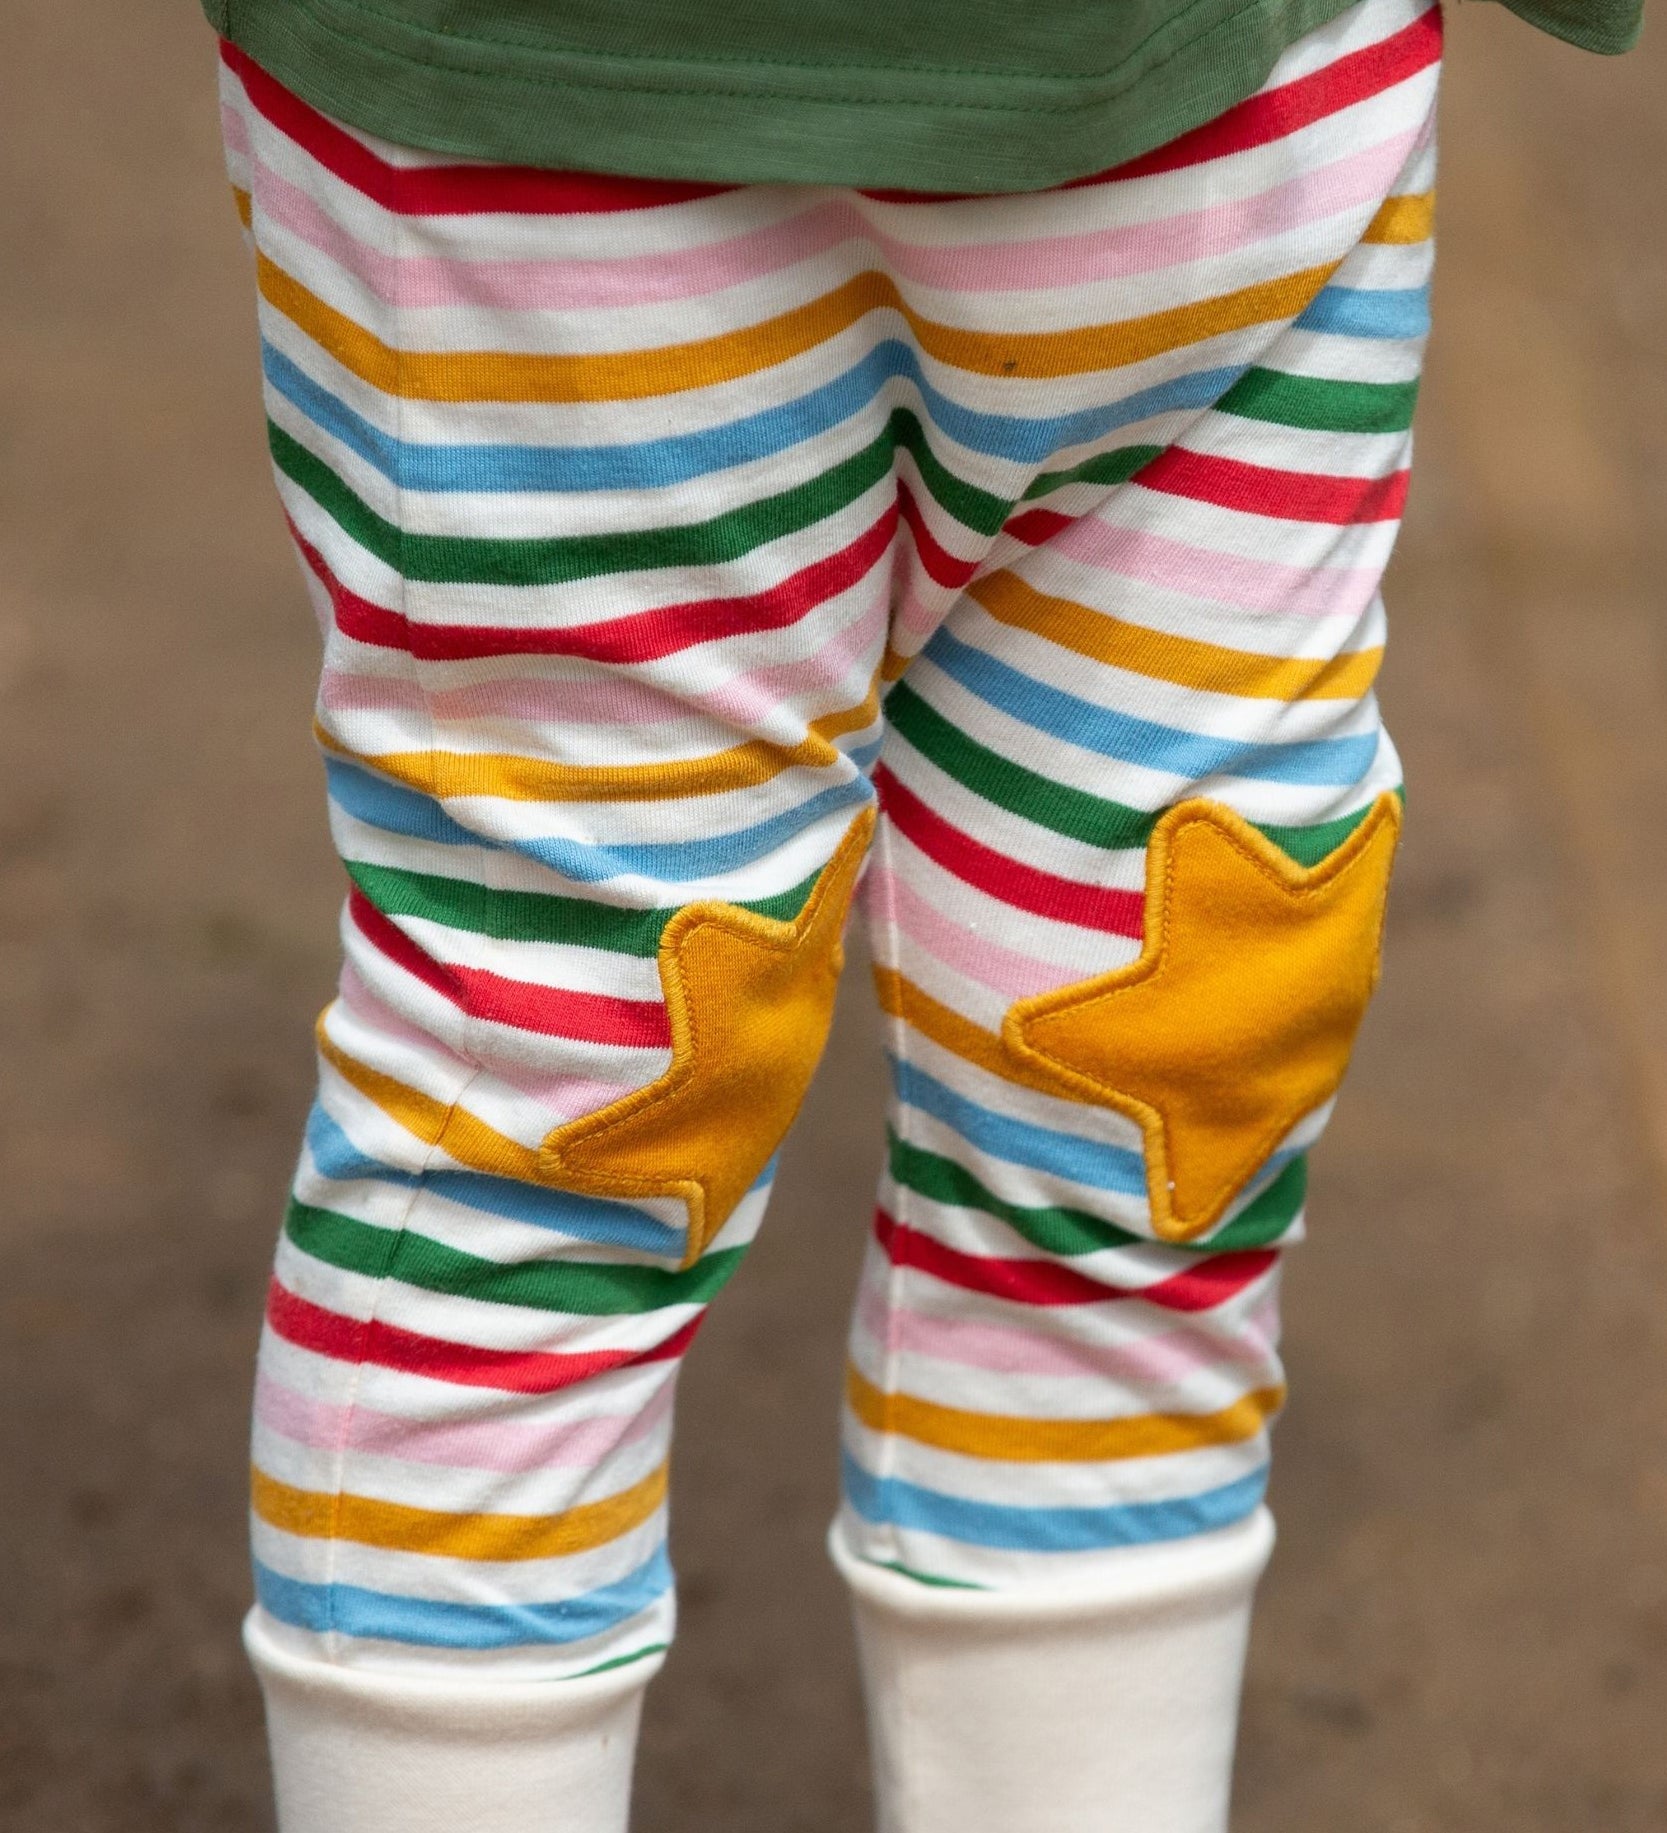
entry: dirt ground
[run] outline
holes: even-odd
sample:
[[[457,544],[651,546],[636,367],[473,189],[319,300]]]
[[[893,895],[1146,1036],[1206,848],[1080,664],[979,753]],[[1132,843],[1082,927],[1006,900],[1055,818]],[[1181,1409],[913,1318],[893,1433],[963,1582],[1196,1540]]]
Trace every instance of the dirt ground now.
[[[1667,600],[1667,33],[1619,64],[1554,47],[1489,5],[1453,8],[1437,327],[1385,696],[1412,787],[1385,985],[1315,1177],[1312,1244],[1293,1257],[1288,1297],[1294,1403],[1279,1431],[1275,1499],[1283,1537],[1256,1626],[1235,1826],[1243,1833],[1636,1833],[1667,1827]],[[315,637],[265,475],[245,261],[217,163],[210,40],[189,0],[4,0],[0,170],[0,1396],[0,1825],[10,1833],[258,1833],[270,1825],[255,1689],[241,1659],[245,1407],[267,1261],[310,1079],[309,1020],[329,992],[338,888],[307,729]],[[644,1833],[857,1833],[869,1824],[860,1729],[841,1598],[822,1560],[843,1316],[878,1158],[879,1063],[865,978],[851,976],[835,1043],[790,1154],[770,1227],[694,1356],[683,1398],[676,1537],[687,1631],[650,1704],[638,1821]]]

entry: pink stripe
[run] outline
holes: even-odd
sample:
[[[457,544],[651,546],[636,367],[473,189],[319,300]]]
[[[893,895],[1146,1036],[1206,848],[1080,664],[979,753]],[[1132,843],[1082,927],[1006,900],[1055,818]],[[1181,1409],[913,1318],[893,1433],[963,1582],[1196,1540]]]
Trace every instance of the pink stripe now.
[[[914,247],[870,231],[898,275],[944,291],[974,293],[1041,291],[1158,271],[1252,247],[1321,219],[1379,202],[1415,144],[1420,130],[1413,130],[1250,196],[1143,222],[1086,233],[1021,241]]]
[[[338,986],[338,1000],[345,1010],[371,1030],[388,1039],[410,1045],[443,1060],[447,1067],[466,1074],[476,1069],[475,1065],[402,1017],[373,993],[350,959],[343,960]]]
[[[358,1405],[348,1407],[305,1396],[263,1373],[257,1385],[255,1412],[262,1424],[285,1438],[316,1449],[349,1448],[367,1454],[453,1468],[523,1473],[550,1467],[593,1468],[618,1451],[651,1435],[669,1416],[675,1392],[675,1363],[641,1412],[590,1417],[571,1422],[523,1423],[510,1420],[440,1423],[405,1417]]]
[[[839,622],[830,638],[809,656],[736,675],[718,688],[681,698],[640,679],[616,676],[552,681],[524,675],[469,683],[456,688],[427,691],[407,677],[325,668],[319,703],[330,711],[417,712],[443,720],[519,719],[531,722],[641,729],[704,715],[746,731],[768,728],[785,704],[813,698],[821,701],[844,683],[855,663],[866,660],[868,674],[885,631],[887,605],[877,595],[854,620]]]
[[[335,713],[404,713],[427,717],[427,698],[417,684],[409,679],[378,674],[352,673],[327,665],[321,672],[318,700],[319,710]]]
[[[1081,968],[1050,963],[1001,946],[946,917],[890,870],[872,867],[867,875],[865,895],[872,901],[870,907],[895,925],[901,934],[934,957],[976,983],[1012,1000],[1060,987],[1082,977]]]
[[[619,676],[556,680],[526,675],[470,682],[455,688],[426,690],[408,677],[327,667],[323,673],[319,703],[333,711],[418,712],[445,721],[515,720],[542,725],[589,725],[632,730],[684,721],[694,728],[702,711],[710,710],[727,719],[729,709],[712,706],[717,694],[681,698],[636,678]]]
[[[960,595],[955,589],[940,587],[928,576],[912,552],[895,585],[896,603],[892,618],[891,648],[896,655],[911,659],[923,649]],[[998,569],[999,541],[980,565],[973,577],[980,577]]]
[[[220,117],[223,140],[228,150],[246,157],[253,153],[246,120],[242,112],[228,100],[222,100],[220,107]]]
[[[690,702],[728,724],[749,732],[773,730],[783,708],[810,699],[824,700],[830,690],[840,686],[856,663],[866,660],[865,677],[871,677],[885,636],[888,607],[884,592],[877,593],[860,613],[836,627],[831,637],[807,657],[739,674],[718,688],[691,698]]]
[[[517,312],[533,309],[611,309],[700,297],[789,267],[862,234],[860,219],[847,207],[831,204],[718,241],[670,252],[602,259],[503,260],[453,260],[430,256],[392,257],[355,236],[298,187],[262,161],[257,163],[255,193],[261,213],[366,282],[384,302],[412,308],[467,306]]]
[[[1020,1329],[962,1319],[929,1317],[916,1311],[887,1308],[883,1292],[867,1279],[858,1300],[858,1317],[873,1342],[890,1350],[996,1374],[1117,1380],[1133,1387],[1173,1385],[1217,1370],[1258,1375],[1276,1367],[1277,1305],[1271,1294],[1262,1294],[1253,1310],[1230,1330],[1215,1332],[1189,1325],[1117,1342],[1084,1342],[1069,1335],[1051,1336],[1032,1328]]]
[[[1039,291],[1152,272],[1231,253],[1314,222],[1377,201],[1416,143],[1416,129],[1250,196],[1143,222],[1076,235],[921,247],[886,233],[847,200],[832,201],[750,231],[692,248],[604,259],[466,261],[429,256],[391,257],[355,236],[298,187],[263,162],[256,165],[256,196],[263,215],[360,277],[384,302],[409,308],[472,307],[508,311],[535,309],[615,309],[695,298],[773,275],[843,244],[868,244],[905,280],[964,295]]]
[[[1146,531],[1110,524],[1084,516],[1053,537],[1048,550],[1110,574],[1241,610],[1301,616],[1359,616],[1380,589],[1381,567],[1301,567],[1225,554]]]

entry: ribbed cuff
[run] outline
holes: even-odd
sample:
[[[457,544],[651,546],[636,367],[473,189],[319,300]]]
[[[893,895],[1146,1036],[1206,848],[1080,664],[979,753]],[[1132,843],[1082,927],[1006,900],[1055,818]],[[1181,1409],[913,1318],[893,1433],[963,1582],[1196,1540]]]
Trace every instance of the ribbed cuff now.
[[[654,1656],[580,1679],[534,1682],[392,1675],[312,1660],[279,1643],[264,1625],[258,1608],[245,1619],[244,1640],[265,1697],[280,1833],[625,1833],[642,1693],[664,1657]]]
[[[1231,1529],[1130,1552],[1090,1579],[1058,1580],[994,1591],[930,1585],[854,1557],[837,1522],[830,1536],[831,1556],[852,1590],[867,1707],[881,1833],[1223,1833],[1228,1824],[1233,1750],[1253,1591],[1274,1545],[1272,1518],[1264,1508]]]

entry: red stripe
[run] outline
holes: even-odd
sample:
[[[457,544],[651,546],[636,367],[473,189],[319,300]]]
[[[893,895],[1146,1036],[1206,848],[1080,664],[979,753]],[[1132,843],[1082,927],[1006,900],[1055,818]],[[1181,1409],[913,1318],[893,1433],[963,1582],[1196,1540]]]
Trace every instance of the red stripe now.
[[[925,572],[936,584],[957,589],[967,583],[976,569],[977,561],[962,559],[945,548],[936,540],[914,496],[905,483],[897,486],[898,507],[902,520],[912,534],[915,546]]]
[[[1254,95],[1204,125],[1122,165],[1050,188],[1063,191],[1165,172],[1268,144],[1341,110],[1372,98],[1427,68],[1441,57],[1442,15],[1434,5],[1414,22],[1386,39],[1345,56],[1311,75]],[[861,194],[879,201],[908,204],[967,200],[984,194],[872,189]]]
[[[971,1255],[948,1247],[920,1231],[898,1222],[881,1208],[875,1218],[875,1238],[895,1266],[916,1269],[954,1286],[1009,1301],[1036,1306],[1061,1306],[1136,1300],[1180,1312],[1203,1312],[1228,1301],[1265,1273],[1279,1258],[1271,1249],[1211,1255],[1177,1274],[1145,1286],[1122,1287],[1099,1282],[1052,1260]]]
[[[372,946],[472,1016],[540,1034],[627,1047],[669,1048],[671,1040],[665,1006],[658,1000],[639,1000],[524,982],[486,970],[437,962],[354,886],[348,900],[354,922]]]
[[[405,971],[460,1007],[464,1003],[461,988],[451,971],[419,947],[413,939],[373,905],[356,885],[349,891],[348,906],[355,924],[368,941]]]
[[[340,1361],[371,1364],[454,1384],[531,1394],[553,1392],[619,1368],[678,1358],[688,1349],[706,1313],[700,1313],[663,1342],[648,1349],[567,1353],[495,1350],[454,1343],[407,1331],[375,1319],[361,1320],[343,1316],[291,1293],[274,1278],[269,1287],[267,1320],[277,1335],[302,1349]]]
[[[1144,893],[1095,886],[1059,877],[1013,860],[976,841],[939,816],[899,782],[884,765],[873,774],[887,818],[914,846],[956,877],[1004,903],[1055,920],[1139,940],[1143,935]]]
[[[645,1001],[522,982],[484,970],[453,967],[451,971],[463,982],[466,1007],[473,1016],[544,1035],[629,1048],[670,1048],[671,1038],[665,1006],[659,1001]]]
[[[631,178],[579,172],[554,172],[527,167],[485,164],[408,167],[393,165],[282,86],[237,47],[222,40],[221,58],[240,80],[251,103],[264,118],[336,177],[389,210],[408,215],[464,215],[490,213],[547,215],[594,214],[651,208],[717,195],[735,188],[729,185]]]
[[[1170,447],[1135,474],[1134,482],[1149,489],[1250,514],[1300,522],[1344,525],[1400,519],[1406,501],[1408,473],[1405,469],[1380,479],[1301,473]]]
[[[691,601],[564,629],[411,623],[403,614],[362,598],[336,579],[322,555],[290,524],[304,559],[330,596],[337,628],[355,642],[402,650],[421,660],[454,661],[506,655],[571,656],[605,663],[638,664],[732,636],[785,628],[862,580],[890,549],[899,513],[894,504],[850,544],[758,594]]]
[[[1067,527],[1071,526],[1074,519],[1055,511],[1036,509],[1016,515],[1004,525],[1002,533],[1013,537],[1033,547],[1040,546]]]

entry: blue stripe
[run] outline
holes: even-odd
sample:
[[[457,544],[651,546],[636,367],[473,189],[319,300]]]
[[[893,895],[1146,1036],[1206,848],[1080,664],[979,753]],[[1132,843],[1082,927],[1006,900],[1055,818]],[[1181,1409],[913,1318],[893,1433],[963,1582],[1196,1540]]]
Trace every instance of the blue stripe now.
[[[390,1167],[360,1150],[323,1106],[315,1102],[306,1127],[306,1146],[319,1175],[334,1182],[373,1180],[406,1188],[419,1188],[459,1205],[597,1244],[621,1246],[657,1255],[681,1255],[686,1245],[686,1233],[624,1203],[477,1173],[442,1169],[416,1173]]]
[[[893,1477],[875,1478],[847,1453],[842,1458],[843,1493],[856,1513],[869,1522],[931,1533],[967,1544],[1017,1551],[1076,1552],[1180,1539],[1226,1527],[1249,1516],[1262,1502],[1267,1482],[1267,1465],[1228,1485],[1193,1496],[1159,1501],[1090,1507],[1034,1508],[966,1500]]]
[[[385,1593],[338,1582],[321,1584],[294,1579],[254,1561],[256,1593],[260,1605],[278,1620],[319,1634],[334,1630],[350,1635],[425,1646],[481,1649],[582,1642],[612,1630],[646,1610],[670,1589],[673,1576],[664,1543],[647,1562],[617,1582],[577,1596],[548,1603],[487,1605],[440,1602]]]
[[[1206,370],[1176,378],[1115,402],[1067,415],[1028,419],[980,412],[956,404],[926,381],[919,356],[899,340],[885,340],[842,375],[791,402],[707,430],[632,443],[568,447],[509,444],[421,444],[396,438],[371,423],[270,344],[263,345],[263,364],[269,384],[305,416],[399,486],[413,491],[463,494],[656,488],[685,482],[782,452],[818,437],[867,410],[893,381],[907,378],[919,392],[926,420],[967,450],[1019,463],[1036,463],[1162,413],[1210,408],[1242,376],[1243,366]]]
[[[447,815],[436,800],[404,786],[393,784],[341,759],[328,755],[325,760],[328,793],[332,801],[358,821],[402,836],[440,844],[472,846],[502,850],[502,843],[467,829]]]
[[[385,831],[440,844],[477,846],[521,853],[575,883],[597,883],[628,874],[672,884],[714,876],[750,864],[779,848],[829,814],[873,802],[875,792],[864,773],[832,786],[789,810],[751,826],[702,840],[606,847],[560,838],[500,840],[472,831],[449,817],[434,799],[382,779],[356,765],[331,756],[326,761],[330,797],[351,817]],[[848,754],[858,770],[865,773],[878,748],[875,744]]]
[[[1379,339],[1411,338],[1427,335],[1431,327],[1428,284],[1411,289],[1354,289],[1331,285],[1322,290],[1294,323],[1297,329]]]
[[[1305,785],[1353,785],[1364,777],[1378,756],[1379,734],[1283,743],[1253,743],[1215,738],[1162,725],[1104,707],[1039,682],[952,636],[944,625],[923,651],[927,659],[969,692],[1026,725],[1094,753],[1196,782],[1207,777],[1227,776]]]
[[[917,1066],[892,1057],[891,1066],[898,1100],[948,1125],[980,1151],[1007,1162],[1058,1175],[1082,1186],[1142,1197],[1147,1190],[1142,1153],[1027,1123],[990,1110],[960,1095]]]

